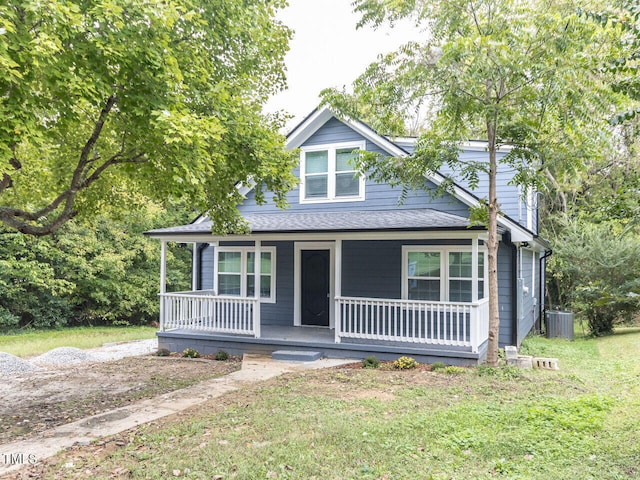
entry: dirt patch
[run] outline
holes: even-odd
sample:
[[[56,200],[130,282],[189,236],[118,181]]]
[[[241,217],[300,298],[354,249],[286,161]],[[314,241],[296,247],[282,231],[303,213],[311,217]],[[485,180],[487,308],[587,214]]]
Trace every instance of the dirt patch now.
[[[6,443],[30,437],[51,428],[148,398],[179,389],[238,370],[242,363],[237,359],[219,361],[200,359],[196,360],[172,357],[140,356],[106,362],[77,365],[41,371],[20,375],[3,377],[0,395],[0,444]]]

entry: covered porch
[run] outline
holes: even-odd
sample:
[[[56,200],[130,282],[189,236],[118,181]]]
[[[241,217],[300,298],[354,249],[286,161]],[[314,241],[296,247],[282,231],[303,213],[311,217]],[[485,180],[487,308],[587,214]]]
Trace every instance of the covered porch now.
[[[187,331],[206,334],[256,338],[304,341],[310,342],[320,340],[324,342],[382,345],[399,344],[428,347],[436,346],[461,347],[478,354],[488,335],[488,298],[471,303],[458,302],[454,303],[338,296],[334,298],[335,318],[334,328],[302,326],[287,327],[261,324],[259,299],[255,297],[242,298],[216,295],[212,290],[161,294],[160,332]]]
[[[488,336],[488,310],[484,229],[470,227],[465,218],[424,209],[398,213],[391,212],[343,212],[339,213],[256,215],[247,217],[253,232],[248,235],[212,236],[208,222],[148,232],[162,242],[160,293],[159,344],[174,351],[189,347],[203,352],[216,348],[228,351],[263,352],[286,348],[313,348],[321,350],[326,356],[357,358],[371,354],[379,357],[407,355],[456,363],[456,359],[482,361]],[[191,244],[193,255],[192,290],[180,292],[166,292],[167,242]]]

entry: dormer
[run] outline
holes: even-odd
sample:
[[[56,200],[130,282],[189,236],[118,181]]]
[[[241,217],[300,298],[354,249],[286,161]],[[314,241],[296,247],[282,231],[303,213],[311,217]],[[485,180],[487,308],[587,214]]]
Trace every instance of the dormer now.
[[[342,202],[365,201],[366,178],[356,172],[354,161],[357,157],[358,152],[366,148],[365,141],[352,141],[346,142],[304,146],[300,147],[300,204]]]

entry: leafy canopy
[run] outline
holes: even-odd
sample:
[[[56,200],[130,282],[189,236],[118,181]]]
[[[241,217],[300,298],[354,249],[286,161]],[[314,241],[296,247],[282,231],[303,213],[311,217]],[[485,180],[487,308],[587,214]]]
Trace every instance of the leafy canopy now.
[[[578,13],[576,1],[552,0],[454,0],[443,2],[408,0],[355,0],[356,11],[362,14],[361,25],[374,25],[410,18],[422,29],[422,38],[404,45],[397,51],[381,56],[354,83],[352,92],[329,90],[324,92],[325,100],[345,115],[363,118],[384,134],[402,134],[409,120],[415,121],[415,113],[434,112],[420,133],[414,153],[407,158],[391,160],[375,155],[363,155],[359,166],[380,181],[400,183],[406,188],[425,188],[425,176],[447,164],[455,178],[464,178],[471,187],[478,186],[481,175],[488,177],[488,198],[472,213],[476,219],[484,222],[488,227],[489,304],[489,339],[487,361],[491,366],[497,364],[499,321],[497,270],[499,195],[496,183],[498,171],[511,173],[514,183],[527,187],[539,187],[542,172],[553,162],[567,169],[579,168],[583,159],[598,155],[611,144],[611,132],[607,119],[624,97],[612,91],[607,71],[597,68],[604,57],[611,56],[617,40],[615,28],[600,28],[600,23]],[[487,141],[488,161],[463,162],[459,158],[459,143],[478,137]],[[497,156],[498,148],[506,143],[512,147],[505,156]]]
[[[271,93],[285,86],[283,59],[291,31],[275,19],[276,10],[285,6],[285,0],[216,0],[204,2],[191,0],[9,0],[0,5],[0,221],[14,230],[37,235],[49,234],[80,212],[93,215],[109,203],[128,210],[131,197],[158,199],[183,198],[198,211],[208,211],[219,231],[238,226],[236,206],[240,198],[235,185],[250,178],[256,183],[260,199],[263,185],[273,192],[277,203],[284,204],[284,193],[292,186],[292,156],[283,150],[283,139],[276,132],[283,120],[277,116],[263,116],[261,106]]]
[[[607,120],[627,98],[612,91],[610,84],[614,74],[600,69],[605,57],[614,58],[619,29],[599,27],[599,23],[578,13],[578,3],[553,0],[520,1],[516,0],[457,0],[445,2],[359,0],[354,3],[362,16],[360,26],[410,18],[421,28],[422,38],[404,45],[397,51],[382,55],[353,83],[353,93],[333,89],[324,91],[324,99],[345,115],[362,117],[383,134],[407,135],[407,124],[419,123],[416,153],[408,161],[393,163],[371,159],[363,167],[371,168],[387,182],[390,176],[417,187],[423,185],[424,174],[446,164],[474,186],[479,175],[488,174],[488,165],[481,163],[462,163],[458,157],[458,143],[472,139],[488,140],[496,146],[507,144],[516,147],[502,159],[503,167],[517,173],[514,179],[518,184],[541,186],[539,174],[547,165],[561,163],[566,170],[579,167],[582,159],[600,156],[611,140],[611,131]]]

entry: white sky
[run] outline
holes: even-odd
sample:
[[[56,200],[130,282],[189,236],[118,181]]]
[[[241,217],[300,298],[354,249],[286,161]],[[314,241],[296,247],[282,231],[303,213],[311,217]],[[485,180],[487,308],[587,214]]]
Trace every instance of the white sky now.
[[[323,88],[349,86],[379,54],[393,51],[416,35],[416,29],[406,26],[392,29],[385,27],[375,30],[369,27],[356,30],[356,24],[360,17],[352,11],[351,0],[290,0],[290,6],[281,12],[280,17],[284,23],[294,30],[294,35],[290,43],[290,50],[286,57],[288,89],[273,97],[266,106],[266,111],[284,110],[294,116],[287,126],[291,129],[319,104],[319,93]]]

